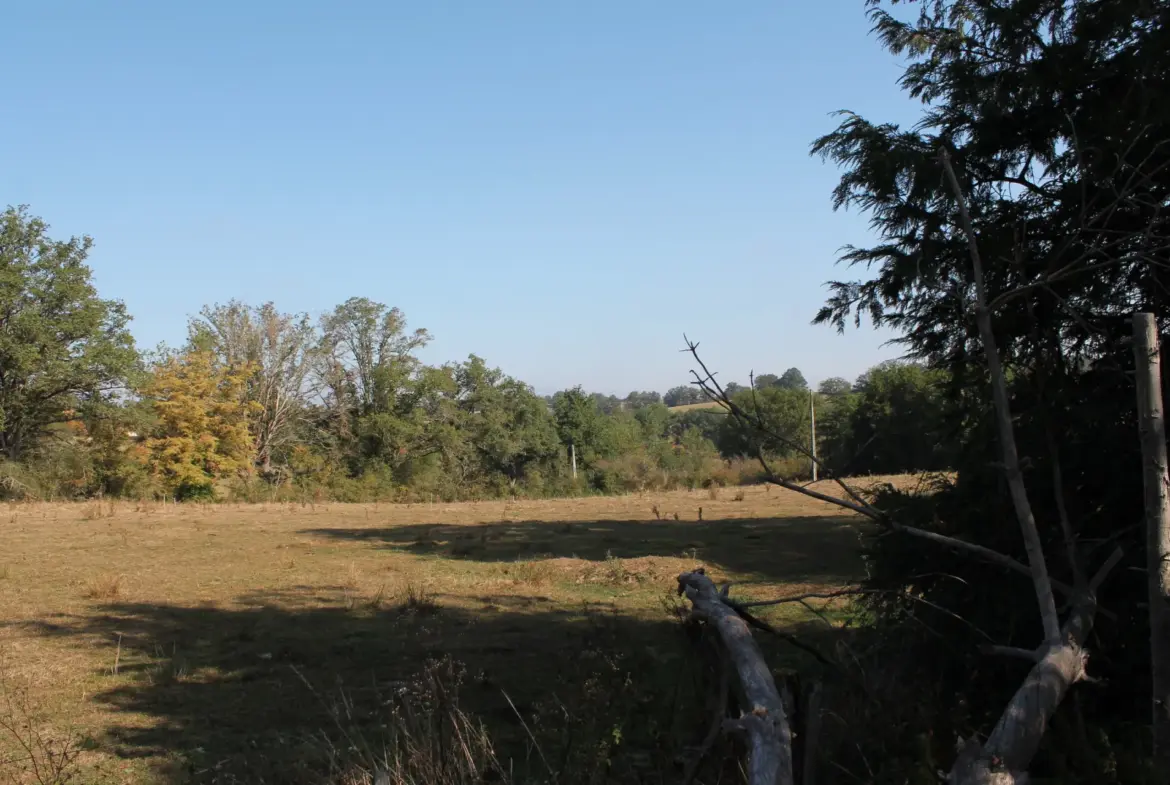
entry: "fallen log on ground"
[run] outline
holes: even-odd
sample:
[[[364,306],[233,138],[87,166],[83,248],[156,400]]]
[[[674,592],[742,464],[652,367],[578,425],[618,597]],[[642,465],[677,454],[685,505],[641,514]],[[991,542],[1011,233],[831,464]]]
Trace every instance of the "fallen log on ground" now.
[[[771,673],[746,621],[729,605],[712,580],[700,568],[678,576],[679,591],[692,603],[692,614],[707,623],[718,636],[737,680],[737,693],[740,697],[740,717],[723,722],[723,731],[744,733],[748,743],[748,785],[794,785],[792,759],[792,734],[782,701]]]

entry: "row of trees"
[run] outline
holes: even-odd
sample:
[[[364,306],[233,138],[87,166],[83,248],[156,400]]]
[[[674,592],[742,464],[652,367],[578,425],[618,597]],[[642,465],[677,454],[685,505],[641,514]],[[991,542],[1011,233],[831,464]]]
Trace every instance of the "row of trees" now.
[[[757,390],[778,389],[797,391],[807,391],[809,386],[799,368],[791,367],[779,376],[768,373],[757,375],[751,381],[749,386],[754,386]],[[670,407],[708,403],[712,401],[699,387],[692,385],[682,385],[671,388],[661,399]],[[743,391],[746,386],[737,382],[732,382],[727,385],[726,389],[733,394]]]
[[[287,489],[345,499],[428,495],[448,498],[515,493],[538,495],[742,482],[755,476],[755,445],[718,409],[670,410],[669,404],[701,393],[692,385],[660,394],[634,391],[624,399],[572,389],[541,399],[529,386],[473,356],[462,362],[429,367],[417,355],[431,338],[426,330],[409,328],[403,312],[364,298],[349,299],[317,321],[275,307],[234,302],[206,307],[189,321],[185,345],[142,354],[134,346],[123,305],[97,296],[85,263],[89,239],[54,241],[44,222],[22,209],[8,209],[2,218],[0,284],[0,438],[7,495],[74,497],[97,494],[206,498],[227,493],[249,498]],[[936,377],[915,366],[889,365],[873,369],[853,384],[835,378],[811,394],[799,370],[756,377],[756,389],[733,387],[737,399],[803,445],[810,439],[810,394],[819,410],[821,451],[836,465],[866,472],[934,467],[946,461],[931,444],[934,433],[921,427],[939,405]],[[762,447],[796,474],[810,466],[778,441]],[[577,455],[576,476],[568,458],[570,445]]]

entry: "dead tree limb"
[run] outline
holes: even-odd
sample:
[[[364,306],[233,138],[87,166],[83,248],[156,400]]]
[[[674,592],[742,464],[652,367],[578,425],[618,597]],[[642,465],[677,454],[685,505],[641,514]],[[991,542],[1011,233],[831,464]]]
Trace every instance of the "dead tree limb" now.
[[[961,228],[967,240],[971,258],[976,298],[976,321],[990,376],[1002,459],[1012,501],[1023,537],[1046,640],[1054,643],[1060,638],[1061,630],[1051,581],[1049,577],[1041,539],[1024,483],[1018,455],[1005,377],[992,325],[978,244],[961,186],[945,148],[939,151],[940,160],[957,204]]]
[[[1022,785],[1027,782],[1027,771],[1053,715],[1070,688],[1079,681],[1087,680],[1086,665],[1088,657],[1083,645],[1091,630],[1096,613],[1096,591],[1123,556],[1118,548],[1103,565],[1074,604],[1073,610],[1061,630],[1061,640],[1043,645],[1041,652],[1027,653],[1037,661],[1008,704],[986,742],[981,745],[975,738],[965,742],[947,780],[953,785]]]
[[[1148,580],[1152,691],[1152,729],[1155,762],[1166,774],[1170,774],[1170,468],[1168,464],[1165,419],[1161,379],[1160,345],[1156,320],[1152,313],[1136,313],[1133,318],[1134,348],[1136,367],[1137,403],[1142,454],[1147,538],[1147,576]]]
[[[757,448],[756,457],[764,471],[766,482],[861,515],[889,530],[928,541],[955,550],[965,552],[1019,574],[1032,576],[1031,567],[1007,555],[981,545],[938,533],[902,524],[865,500],[863,496],[824,464],[820,464],[822,474],[843,489],[848,498],[842,498],[816,490],[782,478],[773,471],[762,450]],[[718,383],[698,353],[698,343],[691,341],[684,335],[688,350],[702,370],[702,374],[692,371],[697,383],[711,399],[719,402],[742,427],[758,431],[811,458],[804,447],[771,429],[758,418],[753,418],[732,400]],[[1075,588],[1060,581],[1051,581],[1053,587],[1071,598],[1075,593]]]
[[[1029,767],[1054,712],[1072,685],[1086,678],[1084,641],[1092,627],[1097,610],[1096,590],[1121,557],[1121,550],[1116,550],[1087,585],[1075,587],[1071,613],[1061,627],[1041,540],[1020,469],[1005,376],[993,332],[978,243],[961,185],[945,148],[939,149],[939,159],[958,207],[960,227],[968,243],[976,292],[976,320],[990,376],[1002,458],[1009,489],[1024,542],[1044,630],[1043,654],[1005,709],[985,745],[973,740],[963,748],[948,778],[953,785],[1007,785],[1026,781]]]
[[[745,705],[741,706],[741,717],[723,722],[724,731],[742,731],[748,739],[748,785],[794,785],[792,761],[792,737],[787,717],[772,675],[746,621],[726,602],[711,579],[699,570],[678,575],[679,594],[684,594],[691,603],[693,615],[707,622],[718,636],[738,681]]]

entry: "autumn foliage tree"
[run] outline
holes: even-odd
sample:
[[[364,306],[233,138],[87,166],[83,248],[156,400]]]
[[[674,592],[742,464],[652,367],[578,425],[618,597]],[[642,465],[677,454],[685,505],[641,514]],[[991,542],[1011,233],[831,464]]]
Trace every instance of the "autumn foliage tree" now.
[[[141,392],[149,401],[157,420],[153,433],[143,442],[139,451],[140,458],[166,491],[178,498],[210,497],[218,481],[250,474],[254,470],[251,420],[262,411],[261,405],[246,398],[247,383],[254,370],[247,364],[231,366],[217,364],[210,353],[196,351],[166,358],[154,370]]]

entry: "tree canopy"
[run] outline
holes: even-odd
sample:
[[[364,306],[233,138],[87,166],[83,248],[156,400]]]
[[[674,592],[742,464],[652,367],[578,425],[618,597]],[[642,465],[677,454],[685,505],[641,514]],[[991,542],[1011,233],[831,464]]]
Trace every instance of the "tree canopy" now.
[[[10,459],[20,458],[49,425],[72,420],[74,410],[95,407],[116,399],[138,366],[138,356],[127,326],[130,319],[120,302],[99,298],[85,262],[93,241],[87,236],[59,242],[48,237],[49,226],[23,208],[9,208],[0,214],[0,334],[0,449]]]
[[[929,498],[885,492],[879,503],[911,524],[957,536],[1023,559],[1020,530],[1005,490],[987,368],[974,314],[975,291],[970,243],[941,163],[944,150],[956,174],[984,269],[989,316],[1004,368],[1024,472],[1051,569],[1057,579],[1071,582],[1069,550],[1095,566],[1104,555],[1089,543],[1119,544],[1140,565],[1145,544],[1125,522],[1141,519],[1141,491],[1128,317],[1136,310],[1152,311],[1166,329],[1170,236],[1166,207],[1170,185],[1168,89],[1170,33],[1165,5],[1132,0],[997,2],[990,0],[927,0],[895,15],[894,2],[869,1],[874,29],[886,49],[909,60],[901,85],[923,105],[919,121],[907,128],[845,112],[837,128],[814,142],[812,151],[843,169],[832,202],[866,213],[878,238],[872,244],[847,248],[840,260],[866,269],[866,276],[832,282],[830,298],[815,319],[843,330],[865,318],[894,330],[903,349],[927,368],[885,368],[860,381],[855,420],[885,419],[884,402],[945,400],[940,416],[898,426],[910,446],[916,426],[935,435],[913,451],[935,444],[951,452],[957,479]],[[919,756],[904,740],[928,730],[936,740],[993,724],[1013,683],[975,654],[981,642],[1031,647],[1038,624],[1035,603],[1019,602],[1026,590],[986,566],[894,537],[870,544],[869,609],[890,633],[888,667],[914,662],[902,675],[924,685],[912,715],[881,715],[881,724],[899,729],[874,745],[885,754]],[[1107,693],[1078,693],[1081,709],[1094,727],[1079,743],[1047,736],[1034,773],[1064,782],[1101,782],[1119,776],[1108,762],[1141,757],[1119,753],[1128,726],[1148,719],[1148,659],[1144,617],[1129,610],[1143,600],[1144,583],[1124,573],[1110,579],[1122,618],[1098,622],[1098,674],[1114,686]],[[1141,781],[1135,769],[1117,781]],[[1072,543],[1059,535],[1066,523]]]

